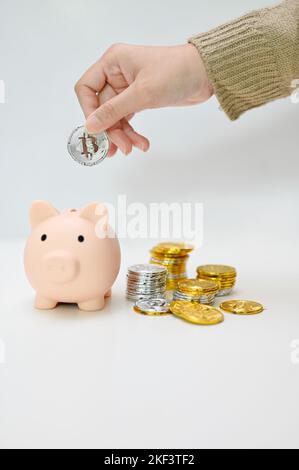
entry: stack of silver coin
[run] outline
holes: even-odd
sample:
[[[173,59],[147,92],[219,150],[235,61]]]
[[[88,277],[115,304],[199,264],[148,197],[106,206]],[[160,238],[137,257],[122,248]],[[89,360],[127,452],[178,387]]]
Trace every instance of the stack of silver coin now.
[[[166,293],[167,269],[163,266],[148,264],[138,264],[128,268],[127,279],[127,299],[134,301],[145,299],[146,300],[159,297],[164,297]]]

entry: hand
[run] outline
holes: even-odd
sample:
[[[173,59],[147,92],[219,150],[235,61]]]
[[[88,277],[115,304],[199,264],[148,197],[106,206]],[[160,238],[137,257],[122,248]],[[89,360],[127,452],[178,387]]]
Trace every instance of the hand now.
[[[82,76],[75,86],[75,90],[86,118],[86,129],[93,134],[106,130],[112,143],[109,156],[114,155],[118,148],[125,154],[131,153],[133,145],[144,151],[148,150],[150,144],[147,138],[137,133],[129,123],[134,114],[145,109],[173,106],[187,106],[204,102],[214,93],[208,78],[203,62],[197,49],[191,44],[175,46],[134,46],[122,44],[115,44]]]

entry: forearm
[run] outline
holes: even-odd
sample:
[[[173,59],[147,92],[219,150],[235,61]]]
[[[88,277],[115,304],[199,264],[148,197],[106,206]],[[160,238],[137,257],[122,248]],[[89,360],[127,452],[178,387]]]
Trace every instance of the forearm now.
[[[237,119],[243,112],[273,100],[287,96],[292,92],[291,84],[294,79],[299,78],[299,0],[287,0],[276,6],[252,12],[242,17],[220,26],[208,32],[192,37],[189,41],[197,47],[204,61],[210,81],[222,108],[232,120]]]

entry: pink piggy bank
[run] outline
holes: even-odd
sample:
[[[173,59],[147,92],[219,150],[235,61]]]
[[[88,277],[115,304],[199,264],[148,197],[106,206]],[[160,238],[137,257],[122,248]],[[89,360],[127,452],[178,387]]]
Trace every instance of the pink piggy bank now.
[[[43,201],[35,201],[32,206],[30,212],[30,220],[32,228],[32,232],[25,249],[25,270],[28,278],[36,293],[35,307],[39,309],[54,309],[59,302],[66,303],[77,303],[80,310],[89,311],[101,310],[105,304],[105,297],[111,296],[111,288],[117,277],[120,266],[120,249],[118,240],[109,226],[107,209],[103,204],[93,203],[78,211],[74,209],[59,213],[50,203]]]

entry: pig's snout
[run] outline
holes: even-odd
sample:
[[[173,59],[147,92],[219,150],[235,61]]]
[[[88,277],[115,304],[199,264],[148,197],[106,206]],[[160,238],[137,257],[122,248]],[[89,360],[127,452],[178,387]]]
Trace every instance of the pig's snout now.
[[[66,283],[72,281],[76,277],[78,270],[78,264],[75,258],[71,254],[66,251],[57,251],[49,253],[44,257],[43,262],[43,268],[45,276],[48,281],[56,283]]]

